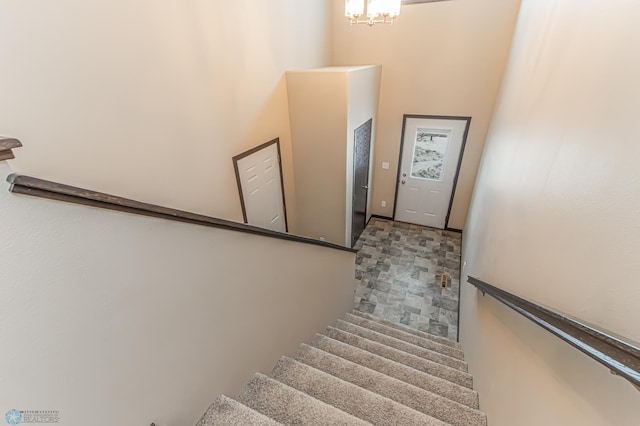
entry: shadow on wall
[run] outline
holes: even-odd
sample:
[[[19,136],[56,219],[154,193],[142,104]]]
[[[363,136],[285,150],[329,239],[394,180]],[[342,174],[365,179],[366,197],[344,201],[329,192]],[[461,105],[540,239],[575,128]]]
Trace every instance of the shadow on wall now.
[[[629,390],[634,387],[627,381],[610,373],[608,369],[521,315],[489,296],[482,296],[482,292],[466,283],[467,275],[462,277],[465,283],[462,287],[461,304],[467,307],[461,312],[462,318],[461,330],[464,335],[463,342],[470,368],[481,395],[492,395],[484,399],[483,409],[493,414],[489,422],[496,424],[513,424],[513,420],[525,414],[529,420],[525,424],[548,424],[549,418],[553,417],[558,425],[573,424],[606,425],[614,417],[612,413],[628,413],[636,410],[638,393]],[[528,389],[532,397],[508,398],[513,389]],[[615,423],[627,425],[635,424],[636,417],[627,423]],[[477,364],[483,367],[474,369]],[[568,411],[566,407],[575,407]]]

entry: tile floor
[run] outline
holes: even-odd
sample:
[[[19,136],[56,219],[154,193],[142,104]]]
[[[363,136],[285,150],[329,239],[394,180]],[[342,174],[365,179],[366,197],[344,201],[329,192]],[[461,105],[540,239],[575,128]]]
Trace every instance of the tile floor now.
[[[360,281],[355,300],[356,309],[382,318],[454,340],[458,339],[458,312],[461,245],[461,234],[377,218],[372,218],[354,248],[358,250],[356,261],[356,279]],[[442,289],[441,284],[441,274],[446,274],[449,279],[449,287]]]

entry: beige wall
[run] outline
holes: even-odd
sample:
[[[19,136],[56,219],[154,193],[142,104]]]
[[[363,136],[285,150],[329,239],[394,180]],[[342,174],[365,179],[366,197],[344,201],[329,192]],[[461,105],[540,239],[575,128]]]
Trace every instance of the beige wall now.
[[[0,0],[0,94],[0,134],[20,138],[26,146],[13,168],[32,175],[182,209],[242,221],[242,217],[231,157],[279,136],[282,146],[287,200],[293,197],[289,128],[284,70],[329,65],[331,61],[331,4],[325,0],[214,0],[205,2],[157,1],[116,2],[70,0],[35,2]]]
[[[380,66],[360,66],[356,67],[327,67],[308,70],[290,71],[286,74],[291,125],[296,191],[295,199],[297,215],[296,227],[291,232],[314,238],[322,238],[333,243],[350,246],[351,240],[353,178],[354,130],[372,117],[376,121],[380,82]],[[372,135],[372,150],[375,145],[375,135]]]
[[[379,103],[381,75],[381,66],[377,65],[352,70],[348,75],[349,82],[348,90],[347,143],[347,179],[346,200],[347,208],[345,241],[350,245],[352,230],[352,206],[353,196],[355,136],[355,130],[370,119],[373,119],[372,126],[369,172],[369,189],[367,193],[366,219],[368,221],[372,213],[372,185],[374,161],[375,155],[377,114]]]
[[[640,110],[640,60],[639,3],[630,1],[524,0],[512,51],[488,139],[465,232],[463,251],[463,282],[469,274],[637,342],[640,341],[640,263],[637,258],[640,247],[640,180],[638,164],[640,131],[636,123]],[[481,400],[491,425],[636,425],[640,416],[640,393],[625,381],[610,374],[608,370],[521,317],[464,284],[462,291],[461,336]]]
[[[334,0],[334,51],[333,60],[335,65],[348,65],[374,63],[383,65],[374,175],[373,214],[392,216],[403,114],[419,114],[469,116],[473,118],[449,226],[456,228],[463,227],[481,153],[509,47],[514,23],[520,0],[461,0],[403,6],[401,15],[393,26],[350,26],[344,16],[343,0]],[[391,168],[385,171],[380,166],[383,161],[390,162]],[[381,200],[386,201],[386,208],[381,207]]]
[[[150,425],[169,426],[193,425],[219,393],[235,396],[256,370],[267,374],[283,354],[291,355],[302,341],[307,341],[353,306],[353,254],[328,248],[56,202],[9,194],[6,183],[0,185],[0,340],[0,410],[60,410],[63,425],[74,426]],[[0,161],[0,177],[3,181],[11,169]]]
[[[348,109],[347,74],[343,71],[325,69],[314,71],[289,71],[286,75],[291,124],[293,158],[296,187],[295,206],[297,214],[296,226],[290,229],[293,233],[317,239],[320,238],[341,245],[345,245],[345,216],[346,160],[347,152],[346,147],[347,115]]]

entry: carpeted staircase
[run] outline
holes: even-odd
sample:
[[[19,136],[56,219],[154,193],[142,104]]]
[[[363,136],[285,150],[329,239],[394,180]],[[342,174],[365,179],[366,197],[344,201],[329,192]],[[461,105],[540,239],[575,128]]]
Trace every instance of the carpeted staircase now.
[[[318,334],[310,344],[302,344],[293,358],[282,357],[269,376],[257,373],[241,392],[237,401],[222,395],[213,403],[196,426],[223,425],[384,425],[487,425],[486,415],[479,410],[478,394],[472,388],[472,377],[468,374],[462,351],[458,343],[358,312],[354,312],[327,329],[324,334]]]

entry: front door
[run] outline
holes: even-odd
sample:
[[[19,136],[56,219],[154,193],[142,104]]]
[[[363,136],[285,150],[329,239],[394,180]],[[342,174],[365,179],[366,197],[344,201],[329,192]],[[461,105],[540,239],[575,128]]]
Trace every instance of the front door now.
[[[422,225],[442,229],[446,228],[454,193],[465,143],[471,119],[467,117],[449,117],[404,115],[403,131],[396,196],[394,220]]]
[[[233,157],[241,204],[245,223],[280,232],[287,232],[287,227],[283,188],[282,173],[280,159],[279,139],[275,139],[251,150]]]
[[[354,180],[352,209],[351,246],[353,247],[366,226],[367,212],[367,204],[369,188],[369,171],[372,127],[372,118],[355,130],[354,163]]]

